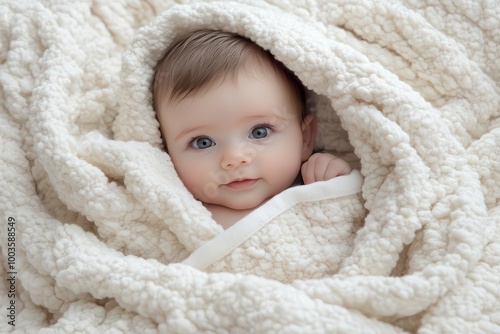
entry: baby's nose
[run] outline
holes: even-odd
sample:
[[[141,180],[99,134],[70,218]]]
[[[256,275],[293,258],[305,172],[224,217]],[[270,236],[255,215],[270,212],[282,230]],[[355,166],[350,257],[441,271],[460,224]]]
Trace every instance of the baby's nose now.
[[[255,155],[250,146],[248,145],[243,145],[232,145],[226,148],[223,155],[221,162],[221,167],[224,169],[229,169],[238,167],[243,165],[247,165],[251,163]]]

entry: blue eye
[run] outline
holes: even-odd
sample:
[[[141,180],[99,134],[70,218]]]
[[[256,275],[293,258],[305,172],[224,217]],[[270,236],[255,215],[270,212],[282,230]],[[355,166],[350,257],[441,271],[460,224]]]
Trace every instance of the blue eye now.
[[[271,127],[267,125],[259,125],[252,130],[251,134],[251,138],[256,139],[260,139],[265,138],[270,135],[271,131]]]
[[[200,137],[193,139],[193,140],[190,145],[191,147],[199,149],[205,149],[211,147],[215,145],[215,142],[211,139],[207,137]]]

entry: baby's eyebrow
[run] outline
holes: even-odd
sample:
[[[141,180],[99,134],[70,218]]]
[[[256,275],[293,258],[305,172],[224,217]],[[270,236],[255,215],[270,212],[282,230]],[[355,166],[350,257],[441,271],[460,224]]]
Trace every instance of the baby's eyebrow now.
[[[271,115],[250,115],[252,116],[247,116],[241,119],[240,121],[249,121],[258,119],[274,117]]]
[[[245,117],[241,120],[248,120],[264,118],[270,119],[268,118],[276,118],[282,120],[286,120],[292,117],[288,114],[284,114],[277,112],[274,113],[268,114],[252,115]]]
[[[196,131],[198,131],[201,129],[211,128],[211,126],[205,125],[199,125],[194,127],[188,128],[180,132],[175,138],[175,140],[177,140],[182,137],[188,134],[189,133]]]

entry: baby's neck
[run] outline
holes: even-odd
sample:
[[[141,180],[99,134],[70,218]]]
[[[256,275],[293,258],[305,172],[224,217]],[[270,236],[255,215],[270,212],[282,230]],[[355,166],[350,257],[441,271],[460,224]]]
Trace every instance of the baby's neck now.
[[[235,223],[244,217],[257,208],[248,209],[244,210],[237,210],[222,206],[218,205],[204,203],[204,205],[211,213],[214,220],[225,229],[229,228]]]

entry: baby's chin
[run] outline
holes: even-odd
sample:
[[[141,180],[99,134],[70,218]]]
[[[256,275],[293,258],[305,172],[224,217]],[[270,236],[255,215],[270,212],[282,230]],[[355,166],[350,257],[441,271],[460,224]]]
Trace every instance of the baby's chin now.
[[[253,210],[257,208],[269,200],[270,197],[265,198],[256,199],[249,201],[248,199],[239,201],[238,200],[224,201],[214,201],[204,202],[205,204],[221,206],[231,210],[242,211]]]

